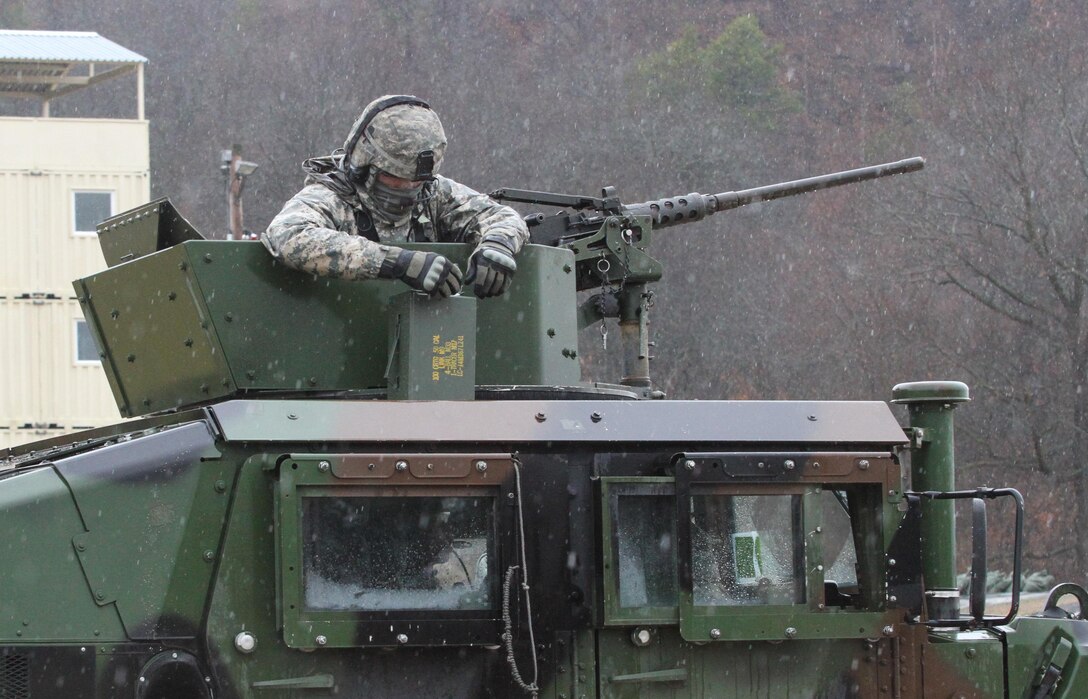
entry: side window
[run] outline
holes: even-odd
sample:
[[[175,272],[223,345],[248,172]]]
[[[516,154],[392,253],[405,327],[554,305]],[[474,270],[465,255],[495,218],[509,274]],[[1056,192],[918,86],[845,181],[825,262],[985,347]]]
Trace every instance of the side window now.
[[[878,638],[885,612],[881,509],[889,507],[882,494],[892,491],[900,476],[899,467],[890,454],[840,452],[683,453],[674,457],[678,586],[678,611],[681,637],[689,641],[775,640],[785,638]],[[857,542],[867,543],[859,553]]]
[[[100,359],[99,354],[95,343],[86,320],[82,319],[74,319],[74,355],[76,364],[100,364]]]
[[[743,605],[791,605],[805,602],[805,559],[801,499],[801,495],[752,495],[694,494],[692,498],[692,540],[691,563],[694,604],[698,606]]]
[[[73,191],[72,209],[73,213],[73,234],[77,236],[85,236],[96,235],[96,225],[114,214],[114,191]]]
[[[675,623],[677,619],[678,586],[677,577],[676,501],[672,479],[655,477],[607,477],[602,479],[604,549],[607,569],[613,573],[605,576],[605,624],[656,623]]]
[[[498,595],[499,576],[488,570],[487,560],[495,558],[495,497],[450,495],[443,497],[420,496],[382,497],[303,497],[303,583],[305,608],[311,610],[487,610],[493,607]]]
[[[290,454],[280,463],[278,491],[279,587],[284,641],[291,648],[498,645],[505,629],[503,586],[505,578],[519,570],[514,555],[515,508],[505,504],[517,502],[514,487],[515,460],[508,454],[354,454]]]

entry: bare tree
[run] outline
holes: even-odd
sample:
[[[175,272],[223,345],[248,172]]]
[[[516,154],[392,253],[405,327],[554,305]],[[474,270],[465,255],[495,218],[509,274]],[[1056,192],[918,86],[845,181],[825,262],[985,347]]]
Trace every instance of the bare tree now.
[[[1077,531],[1088,531],[1088,470],[1078,460],[1088,449],[1088,98],[1088,74],[1079,56],[1035,48],[1053,45],[1056,38],[1045,26],[1035,25],[993,44],[983,57],[987,72],[980,71],[977,59],[949,97],[945,126],[939,129],[940,160],[934,166],[936,184],[905,220],[912,236],[915,272],[961,293],[991,315],[991,330],[982,340],[981,351],[999,349],[1004,356],[1005,372],[993,363],[983,385],[1009,412],[1022,414],[1020,420],[1009,419],[1023,456],[1028,456],[1038,470],[1070,480],[1073,489]],[[1076,563],[1081,574],[1088,571],[1088,539],[1078,535],[1075,542]],[[992,448],[1004,439],[990,437],[990,447],[975,456],[1013,461],[1017,456]]]

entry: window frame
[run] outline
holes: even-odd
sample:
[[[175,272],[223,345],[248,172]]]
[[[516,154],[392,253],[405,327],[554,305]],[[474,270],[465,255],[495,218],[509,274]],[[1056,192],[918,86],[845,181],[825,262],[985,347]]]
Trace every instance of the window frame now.
[[[278,566],[277,587],[284,641],[287,646],[298,649],[415,646],[493,646],[501,643],[503,630],[501,582],[507,566],[515,564],[514,509],[505,504],[515,496],[513,460],[511,454],[291,454],[280,460],[276,512]],[[303,516],[305,499],[317,497],[493,497],[494,507],[492,521],[496,561],[488,560],[489,576],[496,576],[490,608],[461,610],[425,609],[337,610],[307,608],[305,599],[304,574]],[[483,471],[476,466],[481,462],[487,465]]]
[[[823,506],[820,495],[824,489],[869,492],[890,517],[901,489],[901,471],[889,453],[827,452],[782,452],[764,453],[736,452],[728,453],[681,453],[672,460],[676,483],[677,551],[680,634],[687,641],[700,642],[881,637],[883,627],[896,622],[896,610],[888,610],[885,597],[864,599],[865,608],[830,608],[826,605],[823,551],[820,536]],[[693,533],[691,519],[693,496],[709,494],[730,495],[799,495],[801,499],[801,532],[803,539],[805,598],[804,603],[776,605],[695,605],[692,574]],[[888,543],[890,533],[883,531],[884,517],[863,517],[852,523],[852,536]],[[884,589],[885,579],[874,557],[867,557],[868,566],[862,562],[862,551],[858,551],[860,575],[866,576],[867,584]]]
[[[117,193],[115,189],[97,188],[75,188],[71,190],[71,212],[70,227],[72,237],[81,238],[93,237],[97,236],[97,229],[93,230],[81,230],[78,228],[77,203],[77,195],[82,194],[108,194],[110,198],[108,219],[117,214]]]
[[[674,479],[670,477],[601,477],[601,525],[602,537],[604,626],[635,626],[651,624],[677,624],[679,620],[678,603],[670,606],[624,607],[621,603],[621,589],[618,532],[618,499],[622,496],[666,497],[671,504],[675,499]]]

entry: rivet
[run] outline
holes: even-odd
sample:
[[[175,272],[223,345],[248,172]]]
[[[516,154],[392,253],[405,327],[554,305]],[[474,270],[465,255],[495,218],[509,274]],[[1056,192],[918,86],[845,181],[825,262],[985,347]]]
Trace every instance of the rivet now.
[[[134,363],[136,358],[134,354],[129,354],[126,359],[130,363]]]
[[[402,472],[408,469],[408,465],[406,461],[400,460],[395,463],[395,471]]]
[[[215,556],[213,550],[205,550],[203,553],[203,557],[204,561],[209,562],[213,561]]]
[[[214,485],[215,492],[222,493],[226,491],[226,484],[224,480],[217,480]]]
[[[224,319],[228,322],[232,322],[233,320],[233,314],[229,312],[225,314]]]
[[[893,558],[889,558],[888,561],[888,565],[891,566],[895,566],[896,564],[896,560]]]
[[[861,459],[858,464],[859,469],[863,470],[867,470],[870,466],[870,462],[866,459]]]
[[[968,659],[974,659],[977,654],[977,650],[974,648],[968,648],[965,652],[965,657]]]
[[[287,417],[290,420],[297,420],[298,418],[299,417],[295,414],[288,414]]]
[[[788,639],[792,639],[796,637],[797,633],[797,629],[794,627],[787,627],[784,632],[785,637]]]
[[[186,338],[183,344],[187,347],[192,347],[194,343],[193,339],[191,338]]]
[[[538,412],[534,416],[537,422],[543,422],[546,420],[546,416],[544,412]]]
[[[602,414],[598,412],[591,413],[591,421],[595,423],[599,423],[603,418]]]
[[[884,636],[893,636],[895,632],[894,626],[888,625],[883,627],[882,632]]]
[[[315,639],[315,641],[318,645],[323,646],[327,644],[327,637],[323,635],[318,635]]]
[[[407,635],[402,633],[397,635],[396,639],[399,644],[405,644],[409,641]]]
[[[318,470],[322,472],[328,472],[331,465],[329,461],[320,461],[318,464]]]
[[[696,464],[694,460],[688,459],[683,463],[686,470],[693,471],[695,468]]]
[[[99,601],[104,601],[106,596],[103,592],[100,591],[95,593],[95,598]]]
[[[488,466],[486,461],[480,460],[475,463],[475,467],[478,472],[482,473],[486,472]]]
[[[317,378],[315,377],[310,377],[308,381],[309,385],[312,386],[316,386],[318,382]]]
[[[546,334],[550,337],[555,337],[556,333],[555,329],[553,328],[549,328]]]
[[[211,263],[213,260],[212,256],[210,253],[206,253],[203,257],[204,262],[207,263]]]
[[[169,292],[168,296],[168,300],[172,301],[175,300],[177,296],[176,292]]]
[[[709,632],[710,637],[715,640],[721,638],[721,633],[720,629],[716,628],[712,628]]]
[[[795,468],[795,462],[792,460],[787,459],[784,463],[786,470],[794,470]]]

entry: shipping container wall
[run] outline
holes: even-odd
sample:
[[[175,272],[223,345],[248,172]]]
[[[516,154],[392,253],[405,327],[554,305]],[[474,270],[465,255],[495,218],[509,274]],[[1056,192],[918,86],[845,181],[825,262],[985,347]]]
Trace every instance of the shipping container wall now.
[[[82,316],[71,282],[106,268],[93,227],[101,219],[148,202],[150,195],[147,121],[129,120],[0,118],[0,247],[0,376],[0,447],[119,421],[119,414],[89,334],[79,326]]]
[[[13,428],[51,426],[68,431],[91,428],[121,421],[119,413],[92,339],[86,329],[79,305],[75,300],[17,299],[0,303],[0,321],[17,332],[3,333],[0,348],[0,365],[5,389],[0,400],[5,423]]]
[[[33,178],[25,173],[0,170],[0,211],[4,212],[0,219],[0,242],[3,246],[3,252],[0,256],[0,297],[11,298],[36,287],[36,268],[31,263],[35,249],[35,232],[39,229],[30,216],[35,210],[31,188],[41,178]]]

